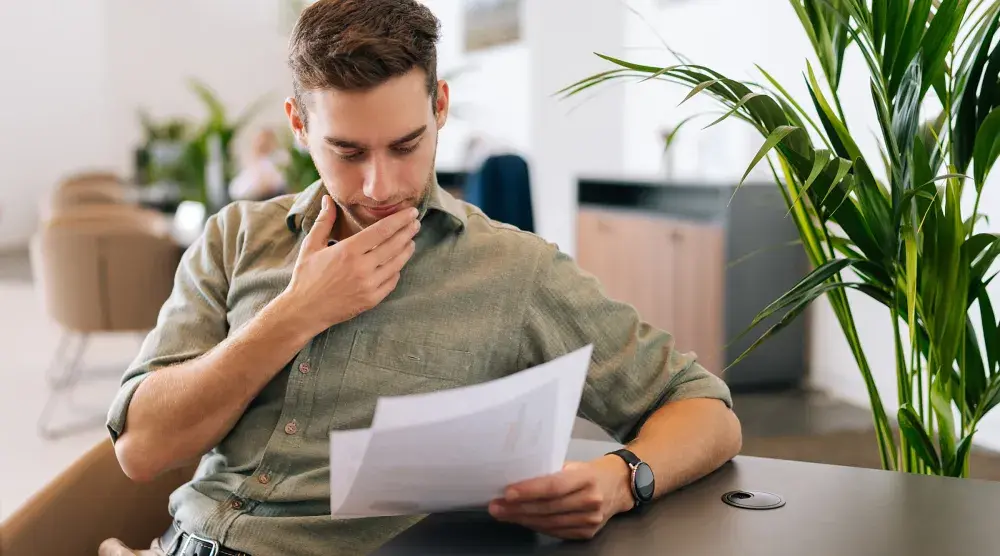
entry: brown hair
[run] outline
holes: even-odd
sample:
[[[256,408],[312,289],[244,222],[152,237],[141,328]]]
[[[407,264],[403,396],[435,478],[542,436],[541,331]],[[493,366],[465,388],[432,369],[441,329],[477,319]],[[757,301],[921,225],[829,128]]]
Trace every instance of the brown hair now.
[[[439,36],[440,22],[427,7],[415,0],[319,0],[302,11],[290,38],[288,62],[292,71],[294,94],[301,107],[305,92],[322,89],[363,90],[373,88],[418,66],[425,73],[428,93],[432,98],[432,107],[436,107],[437,79],[436,43]]]

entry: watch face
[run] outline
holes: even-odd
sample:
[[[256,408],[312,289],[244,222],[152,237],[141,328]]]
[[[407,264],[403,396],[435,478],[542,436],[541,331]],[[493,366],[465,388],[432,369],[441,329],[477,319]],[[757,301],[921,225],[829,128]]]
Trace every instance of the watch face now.
[[[635,478],[634,483],[636,492],[641,500],[646,501],[652,499],[655,490],[654,475],[651,469],[646,463],[642,462],[635,468]]]

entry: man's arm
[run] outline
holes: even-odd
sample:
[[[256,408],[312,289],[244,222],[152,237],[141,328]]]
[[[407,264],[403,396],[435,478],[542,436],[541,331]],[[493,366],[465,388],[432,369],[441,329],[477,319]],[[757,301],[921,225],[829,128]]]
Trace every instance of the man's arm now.
[[[731,410],[731,396],[723,381],[696,363],[693,357],[676,349],[672,335],[643,323],[633,307],[608,299],[596,279],[580,270],[566,254],[554,252],[550,260],[543,260],[526,313],[522,359],[524,367],[539,363],[593,342],[594,351],[579,413],[599,425],[649,464],[655,475],[657,497],[710,473],[738,453],[742,443],[739,421]],[[628,466],[617,456],[605,456],[592,461],[568,464],[562,472],[511,486],[503,499],[495,500],[489,509],[498,519],[515,522],[562,538],[591,538],[612,516],[633,507]]]
[[[125,473],[134,480],[150,480],[162,472],[200,457],[223,439],[235,425],[253,399],[316,333],[374,307],[394,289],[401,269],[413,252],[412,238],[419,227],[415,220],[416,211],[403,211],[334,246],[325,246],[337,213],[324,196],[322,211],[302,244],[289,286],[246,325],[198,356],[132,377],[123,389],[124,420],[109,424],[115,438],[116,454]],[[181,270],[173,297],[149,343],[152,351],[162,344],[189,346],[189,342],[205,342],[203,338],[186,338],[203,333],[219,335],[225,321],[224,292],[201,281],[199,276]],[[217,259],[213,252],[224,247],[207,239],[195,255],[207,275],[218,277],[218,264],[205,263]],[[175,355],[166,359],[183,359]]]
[[[194,460],[218,444],[235,425],[249,404],[310,339],[308,323],[291,311],[291,299],[280,297],[270,304],[247,325],[202,356],[187,362],[163,368],[149,374],[136,389],[129,405],[125,428],[115,444],[116,455],[125,474],[135,481],[148,481],[167,470]]]

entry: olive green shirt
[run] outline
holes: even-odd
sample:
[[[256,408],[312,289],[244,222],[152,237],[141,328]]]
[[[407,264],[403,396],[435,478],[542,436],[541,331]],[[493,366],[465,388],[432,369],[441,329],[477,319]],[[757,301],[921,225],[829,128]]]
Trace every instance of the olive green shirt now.
[[[420,211],[422,227],[415,239],[416,249],[395,290],[376,307],[317,335],[266,386],[219,445],[203,457],[195,478],[171,495],[169,511],[186,531],[221,541],[223,545],[258,556],[282,554],[319,555],[368,553],[417,521],[419,516],[340,520],[330,517],[329,432],[370,426],[378,396],[418,393],[487,381],[523,370],[592,343],[595,348],[578,413],[624,443],[634,438],[644,419],[663,403],[684,398],[709,397],[732,403],[726,384],[675,347],[672,335],[644,324],[632,306],[607,299],[596,279],[580,270],[572,259],[539,237],[489,219],[474,206],[456,199],[435,184]],[[202,236],[185,253],[176,275],[174,290],[162,308],[157,325],[126,372],[106,421],[113,441],[126,429],[128,405],[137,387],[151,372],[201,356],[249,321],[288,285],[300,245],[318,212],[324,186],[317,182],[303,193],[260,202],[236,202],[209,218]]]

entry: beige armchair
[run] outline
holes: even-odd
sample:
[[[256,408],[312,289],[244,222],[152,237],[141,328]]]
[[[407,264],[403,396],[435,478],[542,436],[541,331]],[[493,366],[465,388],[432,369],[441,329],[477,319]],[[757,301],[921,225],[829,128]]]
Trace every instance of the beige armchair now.
[[[0,525],[0,553],[4,556],[94,556],[100,543],[108,538],[119,538],[130,547],[145,548],[169,526],[168,500],[170,493],[193,477],[194,466],[168,472],[151,483],[134,483],[124,475],[116,459],[112,445],[109,440],[101,442],[36,494]]]
[[[74,187],[81,185],[102,184],[125,184],[126,182],[123,178],[116,173],[105,170],[89,170],[76,172],[63,178],[57,185],[57,189],[64,189]]]
[[[82,207],[113,205],[133,205],[132,208],[137,208],[138,192],[132,187],[117,182],[103,181],[81,182],[70,186],[60,185],[42,198],[39,208],[40,220],[45,222],[55,217]]]
[[[80,362],[90,335],[105,332],[128,332],[145,333],[155,325],[160,308],[170,293],[181,250],[171,236],[169,223],[161,214],[128,206],[107,205],[80,208],[60,214],[45,222],[31,244],[31,258],[36,282],[46,313],[65,330],[48,375],[51,394],[39,421],[39,433],[50,438],[70,432],[81,426],[90,426],[103,422],[103,415],[92,415],[72,425],[56,430],[52,425],[53,412],[69,391],[84,377]],[[124,369],[115,369],[119,377]]]

